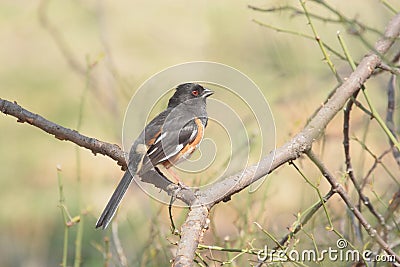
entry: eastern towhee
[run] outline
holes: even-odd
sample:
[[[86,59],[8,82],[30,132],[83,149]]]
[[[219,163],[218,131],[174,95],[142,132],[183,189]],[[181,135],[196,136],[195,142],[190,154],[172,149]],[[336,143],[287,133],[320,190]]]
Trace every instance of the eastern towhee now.
[[[106,228],[114,215],[126,191],[132,180],[134,175],[142,175],[161,164],[170,172],[178,182],[179,185],[182,185],[179,179],[169,168],[190,156],[201,142],[208,119],[206,108],[206,98],[213,94],[214,92],[201,86],[202,85],[191,83],[187,83],[177,86],[176,91],[169,100],[167,109],[162,112],[153,119],[145,128],[133,144],[129,154],[128,169],[125,173],[96,224],[96,228]]]

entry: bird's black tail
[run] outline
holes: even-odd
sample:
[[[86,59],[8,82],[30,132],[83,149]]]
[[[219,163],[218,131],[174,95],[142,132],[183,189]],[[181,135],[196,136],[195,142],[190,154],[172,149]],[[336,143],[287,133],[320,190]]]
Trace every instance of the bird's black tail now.
[[[114,215],[117,209],[133,178],[129,170],[127,170],[118,185],[110,199],[101,215],[96,224],[96,228],[100,227],[104,229],[106,228]]]

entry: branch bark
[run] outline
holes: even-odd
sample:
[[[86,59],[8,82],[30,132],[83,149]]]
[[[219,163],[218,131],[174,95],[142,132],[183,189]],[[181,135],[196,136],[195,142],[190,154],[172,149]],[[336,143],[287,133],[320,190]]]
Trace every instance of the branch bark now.
[[[383,37],[375,43],[375,51],[364,57],[355,70],[350,76],[336,91],[321,109],[316,114],[309,122],[302,131],[281,147],[272,152],[265,158],[258,163],[245,169],[244,171],[218,182],[211,187],[201,192],[198,201],[193,204],[206,206],[208,211],[216,204],[221,201],[228,199],[234,194],[239,192],[251,184],[274,170],[285,163],[297,158],[302,154],[310,150],[313,143],[321,135],[328,124],[333,118],[344,106],[348,100],[366,81],[373,73],[376,68],[381,64],[382,60],[379,55],[385,54],[393,44],[400,32],[400,12],[389,22]],[[185,223],[181,229],[181,244],[184,243],[191,248],[185,247],[184,252],[178,245],[177,257],[174,262],[174,266],[190,266],[192,265],[199,238],[202,233],[198,228],[194,229]],[[205,217],[209,215],[209,212],[203,214],[204,217],[197,218],[201,222],[205,222]],[[193,220],[190,212],[185,222]],[[182,253],[190,253],[182,257]],[[198,231],[195,235],[193,231]],[[191,258],[191,262],[186,260]]]
[[[69,129],[50,121],[39,115],[31,112],[23,108],[15,102],[11,102],[0,98],[0,111],[5,114],[10,115],[17,118],[19,123],[27,123],[37,127],[50,134],[55,136],[57,139],[70,141],[80,146],[92,151],[94,155],[98,154],[106,155],[114,160],[125,170],[127,167],[124,153],[118,145],[105,142],[80,134],[78,131]]]

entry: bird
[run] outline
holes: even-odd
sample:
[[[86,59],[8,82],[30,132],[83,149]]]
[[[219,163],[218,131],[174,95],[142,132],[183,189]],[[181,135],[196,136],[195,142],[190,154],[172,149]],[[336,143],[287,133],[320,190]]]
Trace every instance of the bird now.
[[[185,83],[177,86],[173,96],[169,99],[168,104],[166,109],[160,113],[149,122],[135,141],[134,141],[130,150],[128,161],[128,169],[124,174],[95,225],[96,228],[106,229],[112,219],[134,176],[137,175],[141,176],[154,169],[159,170],[156,166],[161,165],[165,167],[177,181],[178,185],[182,187],[186,187],[175,173],[170,168],[176,164],[189,158],[202,141],[208,121],[208,116],[206,108],[206,99],[215,92],[196,83]]]

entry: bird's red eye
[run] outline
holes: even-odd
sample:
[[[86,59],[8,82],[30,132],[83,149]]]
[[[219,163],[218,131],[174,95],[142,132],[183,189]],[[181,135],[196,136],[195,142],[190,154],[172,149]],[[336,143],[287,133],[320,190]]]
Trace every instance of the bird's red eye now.
[[[198,90],[193,90],[192,93],[193,96],[198,96],[199,93]]]

